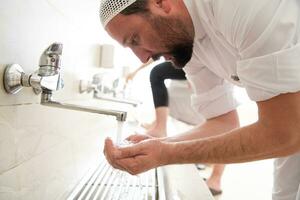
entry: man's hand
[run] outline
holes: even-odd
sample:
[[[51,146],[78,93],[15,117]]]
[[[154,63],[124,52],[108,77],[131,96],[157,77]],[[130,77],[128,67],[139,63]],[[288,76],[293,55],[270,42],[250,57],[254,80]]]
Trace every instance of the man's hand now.
[[[150,139],[154,139],[154,137],[149,135],[141,134],[136,134],[132,135],[126,138],[126,140],[130,142],[136,144],[134,143],[138,143],[144,140]]]
[[[115,168],[126,171],[133,175],[141,173],[151,169],[162,165],[167,164],[167,156],[164,150],[168,145],[157,139],[151,139],[145,140],[139,143],[126,147],[119,147],[113,144],[111,139],[107,138],[105,141],[104,153],[109,163]]]
[[[131,72],[133,73],[128,73],[130,74],[126,75],[125,80],[126,85],[128,82],[133,80],[136,75],[136,72]]]

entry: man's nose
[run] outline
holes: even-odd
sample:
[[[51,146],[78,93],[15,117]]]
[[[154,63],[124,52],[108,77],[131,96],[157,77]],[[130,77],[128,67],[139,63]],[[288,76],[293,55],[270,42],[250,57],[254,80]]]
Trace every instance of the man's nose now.
[[[136,56],[141,60],[141,62],[145,63],[150,59],[152,55],[151,52],[148,51],[143,49],[133,48],[131,49]]]

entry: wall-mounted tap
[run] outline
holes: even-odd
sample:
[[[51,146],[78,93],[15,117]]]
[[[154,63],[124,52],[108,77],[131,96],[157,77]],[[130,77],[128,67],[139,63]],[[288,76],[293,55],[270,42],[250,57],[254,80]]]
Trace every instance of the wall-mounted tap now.
[[[115,116],[118,121],[125,121],[127,114],[125,111],[120,111],[100,109],[91,107],[86,107],[72,104],[68,104],[54,101],[52,95],[53,91],[59,90],[63,87],[63,83],[60,70],[61,57],[62,53],[63,45],[59,43],[52,43],[43,53],[40,58],[39,67],[38,71],[31,74],[25,74],[21,66],[17,64],[9,65],[6,67],[3,79],[4,83],[4,87],[7,93],[11,94],[15,94],[19,92],[23,87],[32,87],[36,91],[41,91],[41,104],[47,106],[66,109],[86,112],[93,113]]]
[[[15,94],[19,92],[23,87],[32,87],[36,91],[40,91],[40,92],[44,89],[48,89],[53,91],[61,89],[63,86],[62,81],[60,75],[60,59],[62,52],[62,44],[54,43],[45,50],[42,55],[40,59],[39,65],[39,69],[35,72],[31,74],[25,74],[21,66],[17,64],[8,65],[5,70],[4,75],[4,87],[7,93],[11,94]]]
[[[79,91],[81,93],[87,92],[88,93],[93,92],[93,98],[102,100],[107,101],[120,103],[127,104],[131,105],[135,107],[142,103],[141,102],[134,100],[127,99],[121,98],[117,98],[115,94],[116,92],[115,89],[117,87],[116,84],[116,79],[113,83],[113,88],[107,88],[102,82],[102,77],[101,79],[102,74],[96,74],[93,76],[93,80],[91,81],[80,80]],[[109,93],[113,93],[114,94],[111,98],[108,94],[111,94]]]

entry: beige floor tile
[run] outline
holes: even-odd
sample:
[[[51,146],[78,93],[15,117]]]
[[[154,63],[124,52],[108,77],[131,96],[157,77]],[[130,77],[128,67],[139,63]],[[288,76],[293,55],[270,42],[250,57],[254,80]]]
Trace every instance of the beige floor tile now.
[[[272,175],[273,173],[273,160],[265,160],[263,161],[254,162],[248,163],[227,165],[222,179],[222,184],[223,194],[215,198],[218,200],[271,200],[271,196],[273,179]],[[208,167],[204,170],[200,170],[199,173],[202,177],[208,177],[212,171],[211,167]]]

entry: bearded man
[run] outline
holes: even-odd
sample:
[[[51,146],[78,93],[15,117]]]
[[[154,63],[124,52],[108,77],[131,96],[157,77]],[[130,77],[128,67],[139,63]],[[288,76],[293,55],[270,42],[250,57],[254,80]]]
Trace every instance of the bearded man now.
[[[108,138],[105,143],[105,154],[108,161],[116,168],[135,174],[163,165],[179,163],[213,163],[220,164],[246,162],[264,159],[275,158],[273,200],[300,200],[300,57],[300,4],[299,0],[165,0],[102,0],[100,11],[101,21],[107,32],[116,40],[125,47],[129,47],[141,61],[146,62],[151,58],[156,59],[161,56],[170,61],[179,68],[183,68],[193,89],[192,103],[195,109],[207,119],[206,123],[180,136],[158,139],[145,136],[135,135],[128,138],[136,144],[129,147],[118,147]],[[238,104],[234,98],[232,90],[234,84],[245,88],[250,98],[257,103],[259,120],[248,126],[237,129],[238,121],[235,109]]]

